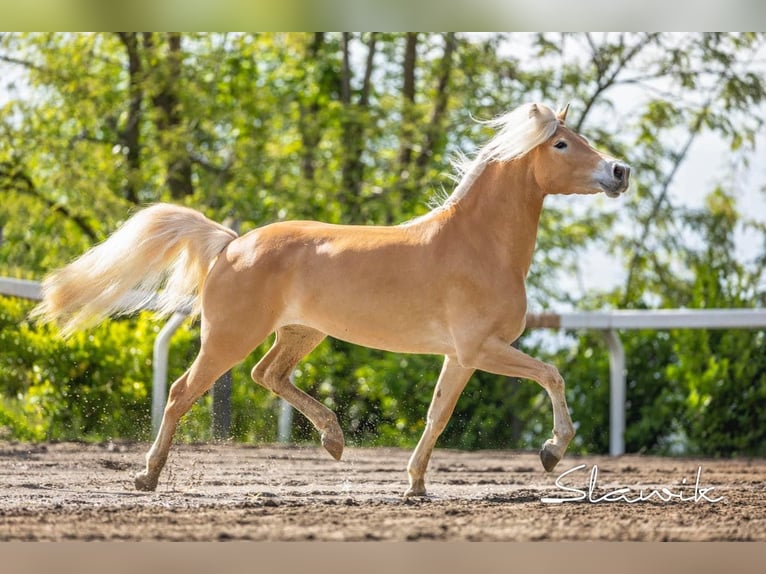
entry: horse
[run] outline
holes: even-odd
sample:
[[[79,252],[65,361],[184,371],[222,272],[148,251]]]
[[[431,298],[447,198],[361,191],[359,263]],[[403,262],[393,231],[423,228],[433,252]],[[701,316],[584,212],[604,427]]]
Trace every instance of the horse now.
[[[280,396],[305,415],[320,434],[323,447],[338,461],[344,450],[344,435],[334,412],[292,384],[289,377],[295,366],[327,336],[385,351],[444,355],[444,360],[427,413],[424,431],[406,466],[410,482],[404,496],[426,496],[425,474],[434,446],[452,414],[459,397],[475,370],[536,381],[548,394],[553,408],[553,436],[543,444],[539,460],[549,473],[562,458],[575,433],[565,397],[565,382],[557,369],[511,346],[526,328],[526,283],[544,199],[548,194],[604,194],[616,198],[628,189],[631,167],[598,150],[564,124],[569,106],[558,112],[541,103],[529,103],[488,122],[495,131],[494,137],[458,165],[457,185],[444,203],[419,218],[394,226],[336,225],[310,221],[284,221],[266,225],[241,236],[190,208],[161,203],[142,208],[106,240],[42,281],[43,301],[31,312],[34,318],[60,325],[64,336],[114,314],[135,312],[144,303],[125,296],[134,290],[159,291],[158,312],[168,314],[190,300],[200,319],[200,351],[186,372],[172,384],[157,437],[146,454],[145,468],[133,478],[138,491],[155,491],[180,418],[228,370],[246,358],[257,345],[276,332],[275,342],[250,372],[253,381]]]

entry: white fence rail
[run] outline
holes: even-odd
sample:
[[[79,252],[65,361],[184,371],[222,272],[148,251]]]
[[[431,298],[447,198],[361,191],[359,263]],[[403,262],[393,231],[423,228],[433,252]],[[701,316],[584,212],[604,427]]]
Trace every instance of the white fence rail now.
[[[7,278],[0,278],[0,295],[17,297],[39,301],[41,298],[41,287],[40,283],[35,281]]]
[[[766,309],[674,309],[670,310],[628,310],[527,314],[527,329],[540,328],[574,330],[586,329],[600,331],[604,336],[609,351],[610,369],[610,454],[616,456],[624,453],[626,378],[624,351],[617,330],[720,329],[766,329]],[[167,371],[169,346],[172,336],[183,322],[188,311],[183,309],[172,315],[155,339],[153,354],[152,422],[155,434],[159,427],[167,396]],[[41,291],[39,282],[6,278],[0,278],[0,295],[19,297],[40,301]],[[288,435],[290,410],[284,407],[280,409],[280,438]]]

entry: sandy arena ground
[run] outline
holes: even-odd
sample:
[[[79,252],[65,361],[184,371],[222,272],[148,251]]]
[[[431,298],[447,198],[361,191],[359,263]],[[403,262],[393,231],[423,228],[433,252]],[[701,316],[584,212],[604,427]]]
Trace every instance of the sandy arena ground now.
[[[500,451],[462,452],[436,449],[426,478],[430,496],[422,499],[403,499],[409,451],[384,448],[367,449],[347,448],[342,462],[336,462],[320,448],[258,447],[225,444],[175,445],[156,493],[138,493],[132,488],[132,474],[141,467],[147,444],[86,444],[60,443],[35,445],[0,442],[0,540],[247,540],[476,541],[635,540],[751,540],[766,541],[766,461],[678,459],[632,456],[618,457],[567,457],[551,475],[544,472],[535,453]],[[598,481],[593,493],[594,499],[622,487],[630,487],[629,498],[663,488],[694,499],[698,468],[702,467],[700,481],[697,496],[726,497],[722,502],[680,501],[618,502],[546,504],[540,498],[579,496],[578,492],[556,488],[558,475],[581,464],[588,466],[560,479],[563,485],[586,492],[593,464],[598,466]]]

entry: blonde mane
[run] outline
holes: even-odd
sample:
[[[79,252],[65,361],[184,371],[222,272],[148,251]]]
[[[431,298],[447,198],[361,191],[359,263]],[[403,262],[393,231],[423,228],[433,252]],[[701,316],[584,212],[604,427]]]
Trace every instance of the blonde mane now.
[[[492,162],[505,162],[521,157],[550,138],[556,130],[558,122],[555,112],[549,107],[539,103],[528,103],[496,118],[482,123],[495,129],[497,133],[488,143],[481,147],[473,158],[464,158],[454,164],[460,180],[448,201],[455,201],[463,197],[486,165]]]
[[[460,156],[453,163],[456,173],[454,179],[458,182],[453,192],[435,209],[424,217],[452,206],[465,196],[488,164],[494,162],[506,162],[523,156],[552,137],[559,123],[556,113],[549,107],[540,103],[528,103],[494,119],[482,123],[495,129],[496,133],[492,139],[479,149],[474,157]],[[422,218],[416,218],[412,223]]]

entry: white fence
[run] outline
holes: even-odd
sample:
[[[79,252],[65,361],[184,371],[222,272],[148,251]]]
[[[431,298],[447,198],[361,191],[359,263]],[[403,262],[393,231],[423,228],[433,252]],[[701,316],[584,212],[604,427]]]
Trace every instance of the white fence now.
[[[616,456],[624,453],[626,378],[624,350],[617,330],[718,329],[766,329],[766,309],[673,309],[669,310],[623,310],[609,311],[527,314],[527,329],[540,328],[574,330],[586,329],[599,331],[603,334],[609,351],[610,363],[610,454]],[[153,361],[152,418],[154,433],[159,427],[166,399],[168,352],[170,340],[185,318],[187,310],[180,310],[171,317],[158,334],[154,344]],[[40,286],[37,282],[14,279],[0,278],[0,294],[36,300],[40,299]],[[280,435],[284,435],[289,427],[290,409],[282,408],[280,412]]]

